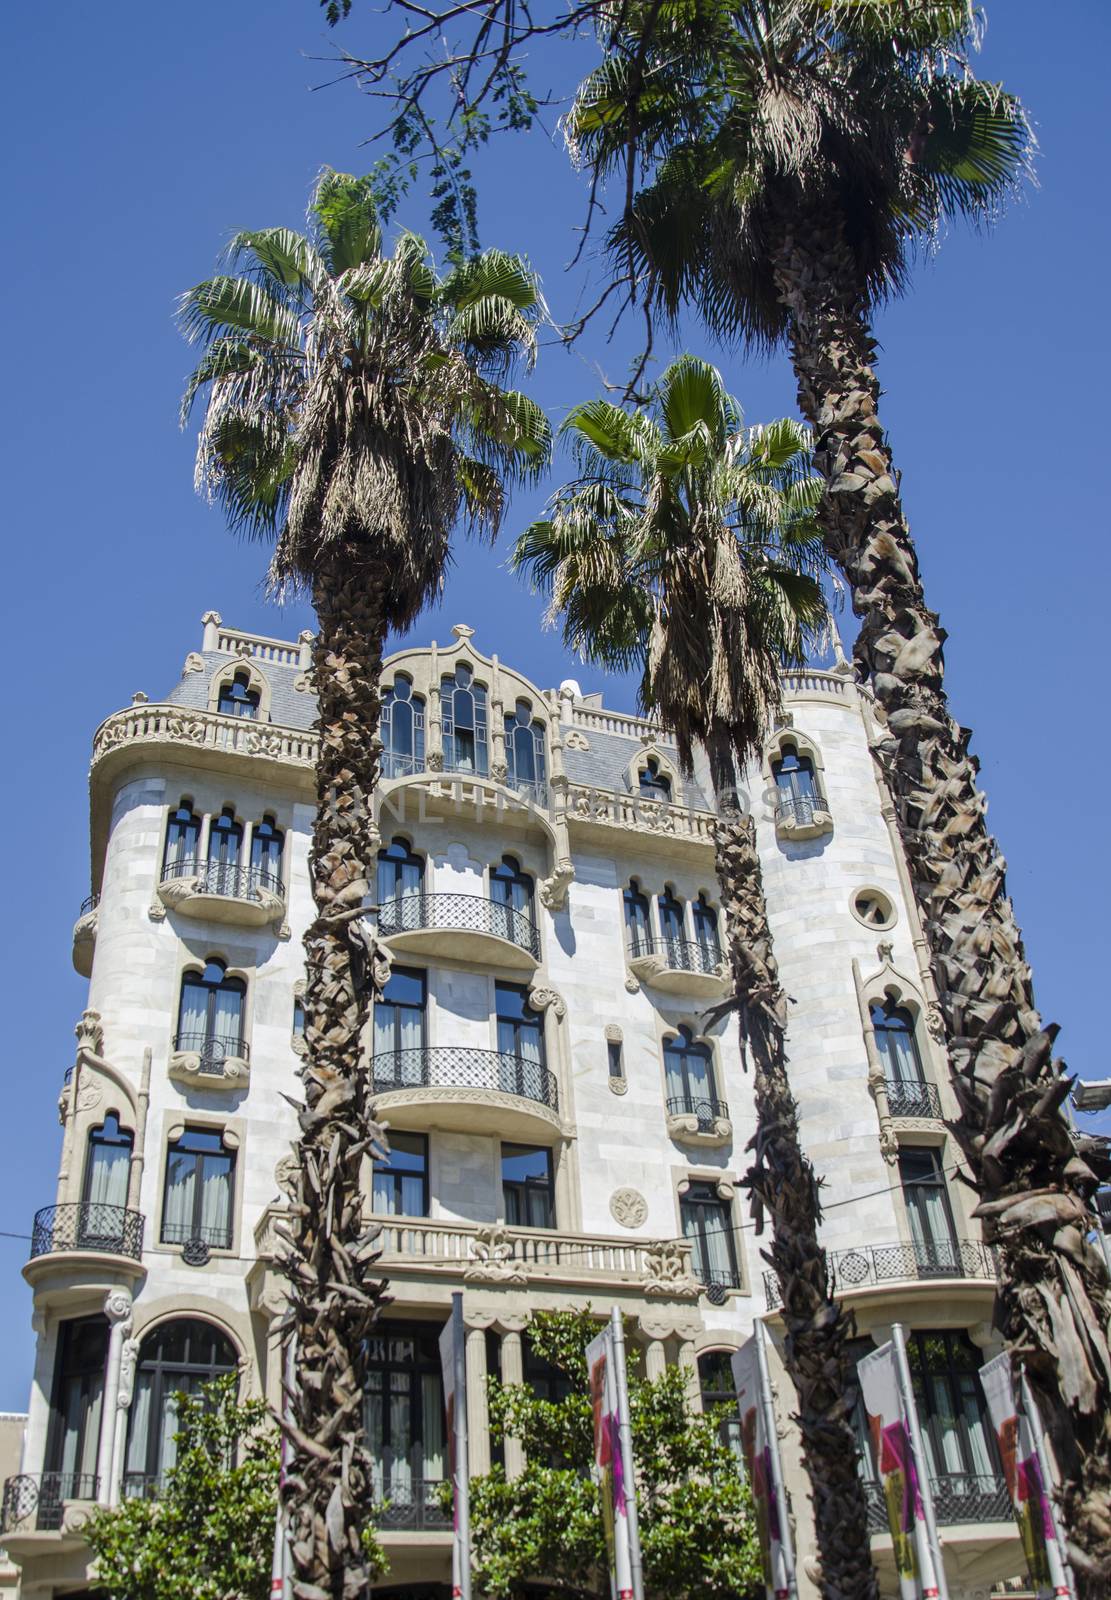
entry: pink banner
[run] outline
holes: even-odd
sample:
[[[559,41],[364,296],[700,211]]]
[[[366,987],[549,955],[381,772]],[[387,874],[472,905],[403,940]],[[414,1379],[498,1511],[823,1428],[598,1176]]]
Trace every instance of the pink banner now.
[[[609,1563],[611,1591],[616,1600],[633,1600],[629,1529],[621,1445],[616,1373],[613,1356],[613,1329],[609,1326],[587,1347],[586,1356],[594,1425],[595,1476],[599,1489]]]

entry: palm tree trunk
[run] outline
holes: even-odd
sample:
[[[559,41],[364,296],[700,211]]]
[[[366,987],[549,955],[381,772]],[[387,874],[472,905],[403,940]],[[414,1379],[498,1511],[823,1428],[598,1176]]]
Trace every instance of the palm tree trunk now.
[[[367,565],[364,552],[355,544],[338,550],[317,575],[312,596],[320,628],[313,649],[313,680],[319,704],[320,752],[316,769],[317,810],[310,861],[316,917],[306,934],[305,1059],[301,1072],[306,1104],[300,1112],[299,1169],[286,1258],[296,1362],[294,1390],[289,1396],[293,1455],[283,1488],[296,1571],[295,1592],[304,1600],[355,1600],[369,1591],[367,1563],[359,1538],[370,1517],[371,1467],[363,1426],[367,1337],[382,1304],[384,1284],[370,1278],[377,1230],[364,1231],[360,1175],[365,1156],[384,1148],[384,1137],[372,1119],[366,1058],[375,988],[384,978],[376,946],[365,930],[361,912],[373,870],[377,841],[371,805],[379,769],[379,677],[386,629],[383,606],[389,575]]]
[[[855,263],[838,230],[823,219],[797,217],[786,223],[777,276],[780,299],[791,317],[793,357],[802,411],[816,430],[816,462],[827,481],[822,514],[828,548],[851,584],[854,611],[862,620],[855,656],[871,683],[886,732],[875,753],[893,790],[900,828],[931,951],[933,972],[948,1033],[950,1069],[961,1115],[951,1129],[969,1165],[988,1239],[997,1247],[1006,1345],[1024,1363],[1048,1424],[1063,1479],[1061,1502],[1076,1565],[1094,1581],[1111,1580],[1111,1293],[1103,1255],[1085,1239],[1097,1225],[1091,1202],[1099,1180],[1111,1174],[1105,1154],[1090,1140],[1075,1140],[1061,1109],[1072,1081],[1053,1053],[1057,1025],[1044,1027],[1034,1005],[1030,972],[1005,882],[1005,863],[985,823],[986,802],[976,783],[978,764],[969,751],[970,732],[951,719],[943,685],[943,631],[926,603],[887,442],[878,417],[879,388],[865,306],[855,288]]]
[[[753,819],[738,810],[730,751],[710,751],[718,816],[715,835],[717,874],[721,885],[734,990],[739,1007],[742,1052],[751,1054],[757,1122],[753,1163],[745,1178],[758,1231],[767,1213],[772,1223],[771,1249],[763,1254],[776,1272],[786,1330],[785,1360],[797,1394],[804,1463],[810,1479],[822,1592],[827,1600],[878,1600],[878,1585],[870,1553],[866,1503],[851,1415],[858,1390],[856,1370],[846,1346],[855,1333],[854,1321],[831,1295],[827,1257],[816,1236],[821,1214],[818,1180],[800,1142],[797,1107],[789,1085],[785,1045],[787,999],[780,985],[769,927]]]

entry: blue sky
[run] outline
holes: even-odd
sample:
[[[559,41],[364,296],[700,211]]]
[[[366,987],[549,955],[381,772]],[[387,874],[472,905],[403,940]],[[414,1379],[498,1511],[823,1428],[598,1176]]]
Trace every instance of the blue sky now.
[[[140,7],[60,1],[13,9],[6,25],[4,179],[8,233],[3,437],[9,560],[4,613],[10,768],[4,788],[7,972],[18,979],[7,1065],[8,1141],[0,1173],[0,1231],[28,1235],[33,1210],[52,1201],[59,1149],[56,1101],[86,987],[70,966],[71,925],[89,885],[86,772],[92,730],[137,689],[162,697],[200,638],[200,613],[214,606],[229,624],[293,637],[310,620],[305,608],[268,606],[262,593],[263,552],[236,544],[192,490],[192,441],[176,429],[176,405],[190,360],[171,320],[176,294],[209,272],[233,228],[301,221],[311,180],[322,164],[362,171],[376,108],[347,84],[323,89],[336,39],[365,52],[382,23],[366,0],[336,36],[327,32],[312,0],[205,0]],[[1044,1014],[1061,1022],[1065,1057],[1085,1078],[1107,1075],[1101,1007],[1107,954],[1106,511],[1096,428],[1108,351],[1104,306],[1111,227],[1091,177],[1106,164],[1105,74],[1111,15],[1097,0],[1075,0],[1056,37],[1036,0],[995,0],[981,69],[1023,95],[1038,121],[1040,186],[988,237],[956,233],[915,275],[913,294],[879,318],[884,407],[931,601],[949,631],[948,678],[955,715],[971,726]],[[485,241],[526,252],[541,271],[555,316],[570,316],[582,284],[567,271],[584,197],[557,141],[501,143],[482,166]],[[413,636],[446,638],[457,620],[476,627],[478,641],[549,685],[572,673],[601,688],[540,626],[540,607],[503,568],[505,552],[461,545],[440,606],[417,625]],[[0,1328],[0,1408],[24,1408],[32,1354],[24,1239],[0,1237],[6,1315]],[[544,348],[532,390],[556,417],[623,369],[628,346],[606,347],[600,333],[573,352]],[[785,358],[756,364],[716,351],[692,329],[687,345],[719,361],[752,422],[792,412],[795,386]],[[514,532],[543,496],[520,499],[506,531]],[[404,220],[426,226],[418,204]]]

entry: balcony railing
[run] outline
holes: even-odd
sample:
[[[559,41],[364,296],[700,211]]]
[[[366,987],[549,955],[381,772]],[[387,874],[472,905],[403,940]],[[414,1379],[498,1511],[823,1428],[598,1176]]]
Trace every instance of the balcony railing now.
[[[284,885],[279,875],[257,866],[214,862],[203,862],[195,858],[184,858],[178,861],[167,863],[162,870],[161,881],[165,883],[185,879],[196,879],[195,892],[242,900],[254,899],[264,890],[284,899]]]
[[[382,1529],[431,1530],[446,1529],[452,1526],[452,1511],[444,1507],[441,1497],[443,1481],[435,1479],[414,1479],[402,1486],[383,1486],[375,1490],[374,1516],[377,1526]]]
[[[79,1202],[52,1206],[39,1210],[34,1216],[30,1257],[34,1258],[59,1252],[78,1251],[95,1251],[128,1257],[137,1261],[141,1256],[145,1218],[141,1213],[119,1206],[93,1202]]]
[[[709,976],[716,976],[723,958],[721,950],[717,945],[679,938],[666,938],[652,939],[640,937],[631,942],[629,951],[631,960],[652,956],[662,959],[665,970],[687,972]]]
[[[556,1075],[543,1064],[511,1054],[462,1046],[440,1046],[404,1049],[396,1052],[375,1054],[371,1062],[374,1091],[379,1093],[414,1088],[469,1088],[513,1095],[538,1103],[553,1111],[558,1111],[558,1093]]]
[[[962,1279],[995,1280],[996,1268],[992,1250],[980,1241],[964,1240],[941,1241],[926,1245],[899,1244],[857,1248],[828,1253],[835,1291],[840,1293],[861,1287],[896,1281],[925,1281],[937,1279]],[[764,1279],[767,1308],[773,1309],[782,1304],[776,1276],[773,1272],[765,1272]]]
[[[161,1232],[161,1243],[179,1246],[187,1246],[194,1242],[216,1249],[230,1249],[232,1241],[231,1225],[201,1226],[190,1223],[176,1224],[163,1221]]]
[[[699,1098],[684,1096],[668,1097],[666,1104],[668,1116],[693,1116],[697,1119],[699,1131],[714,1132],[718,1119],[729,1119],[728,1102],[713,1097]]]
[[[692,1275],[702,1286],[707,1298],[711,1304],[720,1306],[725,1303],[727,1292],[742,1287],[738,1267],[721,1267],[713,1268],[699,1262],[696,1253],[692,1259]]]
[[[4,1534],[27,1531],[48,1531],[61,1529],[64,1503],[71,1500],[96,1501],[99,1490],[99,1478],[94,1474],[52,1471],[33,1474],[21,1474],[8,1478],[4,1485],[0,1524]]]
[[[890,1114],[894,1119],[913,1118],[941,1119],[942,1113],[938,1089],[933,1084],[897,1079],[885,1079],[885,1088]]]
[[[449,893],[414,893],[384,902],[379,911],[378,930],[385,939],[401,933],[429,930],[474,932],[502,938],[540,960],[539,935],[531,917],[526,913],[483,896]]]
[[[816,786],[812,794],[793,794],[782,790],[777,793],[775,817],[777,823],[787,823],[802,827],[814,826],[816,813],[829,814],[829,806],[821,789]]]
[[[232,1036],[214,1036],[201,1031],[186,1030],[175,1033],[173,1047],[175,1053],[198,1055],[204,1071],[213,1074],[222,1072],[228,1058],[244,1061],[249,1061],[249,1046],[244,1039]]]
[[[993,1474],[966,1474],[954,1473],[931,1477],[935,1513],[939,1523],[945,1525],[984,1522],[1012,1522],[1014,1512],[1005,1480]],[[864,1485],[868,1511],[868,1531],[872,1534],[889,1532],[889,1525],[882,1487],[875,1480],[867,1480]]]
[[[82,902],[79,911],[79,919],[85,916],[98,908],[100,896],[96,893],[92,893],[86,897]]]

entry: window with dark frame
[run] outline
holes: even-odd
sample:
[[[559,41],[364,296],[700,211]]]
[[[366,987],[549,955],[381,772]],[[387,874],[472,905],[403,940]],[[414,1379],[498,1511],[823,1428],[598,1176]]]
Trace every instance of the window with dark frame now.
[[[128,1435],[123,1486],[125,1497],[142,1497],[157,1488],[176,1461],[176,1424],[178,1394],[197,1395],[203,1386],[237,1370],[238,1362],[234,1345],[220,1329],[198,1318],[180,1318],[159,1324],[141,1343],[136,1370],[133,1401],[128,1413]]]
[[[715,965],[721,961],[721,949],[717,911],[708,901],[704,891],[691,906],[695,941],[698,945],[708,965]]]
[[[534,718],[531,707],[527,701],[517,700],[514,711],[505,715],[505,740],[508,786],[514,789],[530,792],[539,800],[546,781],[545,736],[545,725]]]
[[[539,1228],[551,1228],[555,1226],[553,1174],[551,1152],[548,1148],[502,1143],[501,1148],[501,1172],[503,1203],[506,1223],[511,1226]]]
[[[389,1155],[385,1160],[375,1161],[372,1184],[372,1210],[376,1215],[393,1216],[427,1217],[429,1212],[428,1140],[425,1135],[402,1132],[391,1128],[389,1135]]]
[[[885,1078],[903,1083],[920,1084],[926,1082],[915,1034],[914,1018],[908,1008],[900,1006],[893,995],[888,994],[882,1004],[876,1003],[870,1007],[870,1014],[877,1050],[883,1063]]]
[[[491,867],[489,889],[492,912],[492,928],[495,933],[512,942],[519,944],[528,939],[534,924],[534,882],[531,876],[523,871],[517,858],[506,854],[497,867]]]
[[[195,1126],[185,1128],[180,1137],[167,1147],[160,1243],[182,1245],[195,1240],[215,1249],[231,1249],[232,1239],[236,1151],[225,1147],[222,1129]]]
[[[919,1276],[950,1276],[960,1272],[960,1253],[939,1149],[931,1146],[900,1145],[898,1167]]]
[[[654,757],[649,757],[638,773],[638,791],[643,798],[666,802],[671,800],[672,788],[670,778],[661,771],[658,760]]]
[[[447,1474],[441,1365],[438,1344],[439,1324],[380,1321],[368,1336],[364,1420],[372,1467],[372,1499],[377,1505],[390,1502],[379,1521],[388,1528],[392,1511],[402,1526],[444,1526],[444,1513],[439,1509],[438,1486]]]
[[[284,843],[284,836],[277,826],[273,815],[267,814],[252,828],[250,861],[252,876],[257,884],[275,891],[280,889]]]
[[[738,1408],[738,1397],[732,1369],[732,1352],[728,1350],[712,1350],[700,1354],[697,1362],[701,1400],[704,1413],[719,1407],[729,1408],[720,1416],[719,1437],[739,1461],[743,1460],[741,1426]]]
[[[191,800],[183,798],[180,803],[168,816],[163,862],[163,877],[183,874],[193,868],[198,856],[201,819],[193,810]]]
[[[395,966],[374,1008],[374,1084],[380,1088],[392,1085],[399,1087],[416,1086],[426,1082],[428,1073],[426,1042],[426,1016],[427,976],[424,970]]]
[[[414,853],[408,840],[401,835],[392,839],[389,845],[377,853],[376,895],[380,907],[389,906],[394,916],[398,915],[398,902],[420,895],[423,888],[425,864],[423,858]]]
[[[425,759],[425,700],[413,692],[412,682],[406,675],[397,674],[392,686],[383,691],[380,716],[380,731],[383,744],[381,755],[381,774],[385,779],[406,776],[423,770]]]
[[[781,745],[779,758],[772,763],[772,771],[776,784],[784,798],[795,800],[812,800],[816,792],[816,786],[813,760],[808,756],[800,756],[797,747],[791,743]]]
[[[119,1208],[126,1207],[133,1145],[133,1132],[121,1128],[117,1115],[109,1113],[101,1124],[89,1130],[87,1152],[82,1191],[82,1201],[86,1206]],[[96,1226],[90,1217],[89,1226]]]
[[[709,1115],[715,1115],[714,1108],[717,1102],[712,1053],[708,1043],[694,1040],[691,1029],[684,1025],[676,1033],[665,1038],[663,1048],[669,1113],[678,1114],[703,1110]]]
[[[246,980],[228,974],[225,964],[214,956],[207,961],[203,971],[187,970],[182,979],[175,1050],[199,1054],[206,1065],[214,1069],[230,1057],[241,1057],[244,1048],[243,1029]]]
[[[445,770],[487,775],[488,767],[487,706],[485,688],[474,681],[472,669],[460,661],[453,676],[444,676],[441,681],[441,719]]]
[[[293,1003],[292,1037],[295,1042],[303,1042],[306,1028],[306,1013],[303,999],[295,995]]]
[[[250,686],[250,675],[245,671],[238,671],[231,679],[224,682],[220,688],[217,709],[221,714],[245,718],[257,718],[260,704],[260,692]]]
[[[632,878],[623,893],[624,911],[630,954],[634,957],[651,953],[652,945],[650,908],[648,898],[643,892],[637,879]]]
[[[612,1079],[623,1079],[625,1075],[623,1059],[623,1046],[620,1040],[609,1040],[607,1044],[608,1076]]]
[[[43,1477],[40,1487],[36,1527],[40,1530],[60,1529],[65,1499],[96,1500],[99,1484],[96,1474],[108,1340],[108,1321],[103,1315],[65,1320],[60,1325]]]
[[[1000,1463],[979,1377],[982,1356],[963,1330],[915,1330],[907,1333],[907,1356],[922,1430],[933,1476],[949,1479],[949,1491],[976,1493],[987,1479],[999,1478]]]
[[[520,985],[496,982],[495,996],[499,1083],[503,1091],[546,1103],[550,1100],[546,1058],[543,1015],[531,1006],[527,988]]]
[[[733,1233],[732,1209],[728,1201],[718,1195],[716,1184],[706,1181],[691,1181],[680,1199],[680,1215],[683,1235],[692,1244],[692,1268],[695,1278],[709,1288],[727,1289],[739,1287],[739,1278]]]

